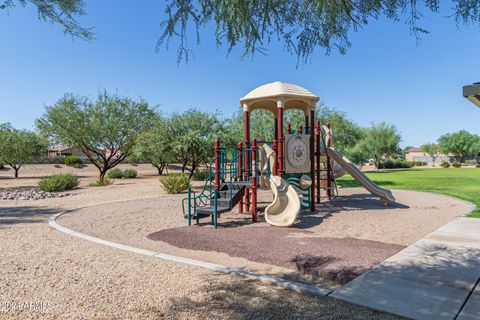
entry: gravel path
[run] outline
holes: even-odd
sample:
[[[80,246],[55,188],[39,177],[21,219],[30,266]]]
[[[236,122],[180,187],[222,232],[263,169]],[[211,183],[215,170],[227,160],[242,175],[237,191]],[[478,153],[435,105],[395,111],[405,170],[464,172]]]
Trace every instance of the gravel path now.
[[[126,252],[106,247],[63,234],[47,226],[48,217],[60,210],[111,201],[157,196],[162,193],[157,178],[144,177],[129,184],[118,184],[102,188],[78,189],[75,196],[58,199],[49,199],[34,201],[0,201],[0,319],[227,319],[400,319],[394,316],[332,299],[313,296],[228,275],[215,273],[207,270]],[[13,186],[13,182],[8,180],[9,188]],[[142,204],[142,199],[133,203]]]

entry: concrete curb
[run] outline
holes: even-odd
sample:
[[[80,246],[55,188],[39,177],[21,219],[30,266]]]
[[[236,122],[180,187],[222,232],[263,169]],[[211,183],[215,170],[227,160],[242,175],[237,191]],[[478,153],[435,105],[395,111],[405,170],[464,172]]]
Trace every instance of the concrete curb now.
[[[294,281],[256,273],[246,270],[231,268],[222,265],[204,262],[199,260],[190,259],[159,252],[150,251],[98,238],[69,229],[57,223],[58,218],[67,213],[86,208],[95,206],[101,204],[96,204],[64,211],[54,215],[49,218],[49,225],[57,230],[70,235],[76,237],[99,244],[135,253],[158,258],[175,262],[194,266],[218,272],[232,274],[267,283],[273,284],[300,292],[308,293],[319,296],[326,296],[330,294],[332,290]],[[126,200],[112,201],[115,202],[121,202]]]

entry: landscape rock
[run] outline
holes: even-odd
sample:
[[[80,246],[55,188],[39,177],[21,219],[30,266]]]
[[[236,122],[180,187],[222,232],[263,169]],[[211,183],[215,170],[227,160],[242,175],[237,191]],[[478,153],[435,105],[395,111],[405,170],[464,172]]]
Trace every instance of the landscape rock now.
[[[32,190],[28,191],[8,191],[0,192],[0,200],[39,200],[53,198],[57,198],[75,195],[75,193],[68,192],[68,193],[63,192],[61,193],[51,192],[47,192],[36,190]]]

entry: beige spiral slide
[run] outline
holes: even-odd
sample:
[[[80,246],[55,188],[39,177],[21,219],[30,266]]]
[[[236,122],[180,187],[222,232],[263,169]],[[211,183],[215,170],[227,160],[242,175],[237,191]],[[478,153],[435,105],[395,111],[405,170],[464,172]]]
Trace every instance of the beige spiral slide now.
[[[274,192],[274,199],[272,203],[267,206],[264,213],[266,222],[273,226],[282,227],[288,227],[293,225],[296,221],[301,208],[301,201],[293,186],[281,177],[270,175],[268,182],[262,174],[261,181],[261,185],[264,185]],[[268,162],[270,162],[270,168],[273,168],[274,156],[274,150],[265,143],[262,148],[261,157],[261,163],[262,173],[266,171]]]

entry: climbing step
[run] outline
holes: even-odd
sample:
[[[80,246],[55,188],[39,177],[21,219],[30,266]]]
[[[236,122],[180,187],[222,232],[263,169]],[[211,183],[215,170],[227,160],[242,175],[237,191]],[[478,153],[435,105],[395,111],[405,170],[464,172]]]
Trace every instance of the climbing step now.
[[[214,214],[214,207],[212,206],[208,206],[210,207],[201,207],[196,209],[196,214],[198,214],[200,216],[208,216]],[[217,214],[224,213],[230,211],[230,208],[228,207],[218,207],[217,205]]]

